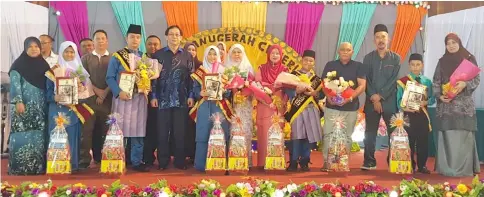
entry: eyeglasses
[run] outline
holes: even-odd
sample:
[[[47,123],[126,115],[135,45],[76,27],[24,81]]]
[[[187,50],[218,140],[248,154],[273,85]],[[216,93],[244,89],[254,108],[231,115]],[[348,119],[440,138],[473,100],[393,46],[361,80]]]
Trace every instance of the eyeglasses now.
[[[52,42],[41,42],[41,45],[43,45],[51,43]]]

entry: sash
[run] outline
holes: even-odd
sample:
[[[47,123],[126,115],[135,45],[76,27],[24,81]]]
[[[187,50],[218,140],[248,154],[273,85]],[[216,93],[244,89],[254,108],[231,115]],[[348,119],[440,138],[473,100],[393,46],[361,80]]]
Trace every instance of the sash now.
[[[81,104],[67,106],[76,114],[77,118],[78,117],[82,124],[84,124],[94,113],[93,109],[85,103],[79,103]],[[53,70],[58,67],[54,67],[46,71],[45,75],[47,78],[55,83],[56,82],[56,78]]]
[[[121,64],[126,71],[132,72],[129,65],[129,53],[130,53],[128,49],[126,48],[124,48],[114,53],[113,54],[114,57],[118,59]]]
[[[310,103],[312,103],[316,106],[319,106],[314,97],[303,94],[297,94],[293,100],[292,100],[288,110],[287,111],[284,116],[286,120],[287,121],[292,124],[292,123],[303,111]],[[313,73],[312,77],[310,78],[311,84],[311,86],[314,90],[319,91],[322,89],[321,84],[322,80],[316,75],[315,75],[313,71],[309,71]],[[290,73],[293,74],[297,76],[299,76],[304,73],[300,73],[299,71],[294,71]],[[319,110],[319,107],[316,108]]]
[[[405,90],[406,84],[408,81],[412,81],[413,82],[418,83],[411,75],[407,75],[407,76],[400,78],[402,79],[397,80],[397,84]],[[431,127],[429,115],[427,109],[427,107],[421,107],[422,110],[426,116],[428,120],[429,124],[429,132],[433,131],[432,130],[432,127]]]
[[[233,112],[231,104],[224,99],[223,100],[217,101],[216,100],[216,105],[221,109],[226,119],[230,121],[230,119],[233,115]],[[198,83],[203,84],[204,82],[204,77],[207,72],[203,67],[199,67],[195,72],[191,74],[192,79],[196,80]],[[207,100],[203,98],[199,101],[197,101],[193,108],[190,110],[189,115],[196,123],[197,120],[197,115],[198,109],[201,105],[202,103],[206,101]],[[228,82],[226,75],[222,75],[222,83],[225,84]]]

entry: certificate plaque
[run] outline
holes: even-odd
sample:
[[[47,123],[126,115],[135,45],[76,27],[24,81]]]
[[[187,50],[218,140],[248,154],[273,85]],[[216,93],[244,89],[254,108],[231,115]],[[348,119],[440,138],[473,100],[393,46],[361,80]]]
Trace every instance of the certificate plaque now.
[[[416,110],[416,111],[420,110],[421,103],[424,99],[426,94],[426,86],[423,85],[412,81],[408,81],[405,88],[404,93],[402,97],[401,106],[402,108],[412,110]]]
[[[207,100],[222,100],[222,95],[223,89],[222,85],[221,78],[220,74],[207,74],[204,76],[204,80],[203,89],[208,93]]]
[[[135,79],[136,81],[135,73],[133,72],[121,72],[120,75],[119,86],[121,90],[127,93],[129,98],[133,98],[132,97],[134,91]]]
[[[61,77],[57,77],[56,80],[56,85],[57,95],[59,95],[61,99],[57,102],[60,104],[65,105],[74,105],[78,104],[78,83],[77,78]]]

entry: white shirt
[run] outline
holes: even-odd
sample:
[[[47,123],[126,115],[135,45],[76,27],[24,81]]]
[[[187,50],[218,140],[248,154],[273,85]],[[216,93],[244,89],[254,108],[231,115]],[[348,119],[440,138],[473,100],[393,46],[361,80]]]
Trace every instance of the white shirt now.
[[[57,64],[58,62],[58,55],[57,55],[53,52],[51,50],[50,56],[46,57],[44,57],[44,58],[51,68]]]
[[[109,53],[107,49],[104,54],[101,55],[95,52],[97,51],[93,50],[92,53],[94,55],[98,57],[100,61],[101,57],[105,56],[109,56]]]

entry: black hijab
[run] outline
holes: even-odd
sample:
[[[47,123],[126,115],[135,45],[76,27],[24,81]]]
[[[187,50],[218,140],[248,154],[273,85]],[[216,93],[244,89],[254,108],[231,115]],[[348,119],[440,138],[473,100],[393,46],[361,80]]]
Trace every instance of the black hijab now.
[[[25,80],[34,86],[45,91],[46,87],[46,81],[45,72],[49,70],[50,68],[49,64],[45,61],[41,54],[36,57],[31,57],[26,53],[32,42],[36,43],[39,47],[40,50],[41,46],[40,41],[34,37],[27,37],[24,42],[24,50],[20,56],[14,61],[10,69],[9,73],[14,70],[18,72]]]
[[[193,59],[194,63],[194,67],[192,72],[196,71],[203,63],[198,59],[197,55],[195,55],[195,57]],[[188,47],[190,46],[194,46],[196,51],[197,47],[196,46],[193,42],[187,42],[184,47],[184,49],[187,53],[188,51]]]
[[[469,52],[463,47],[461,39],[454,33],[449,33],[445,38],[445,45],[447,45],[448,40],[453,40],[459,43],[459,49],[456,53],[451,53],[446,49],[445,53],[442,58],[439,59],[441,65],[440,69],[442,74],[443,79],[449,79],[450,77],[464,59],[466,59],[474,63],[475,65],[475,60],[472,54]]]

